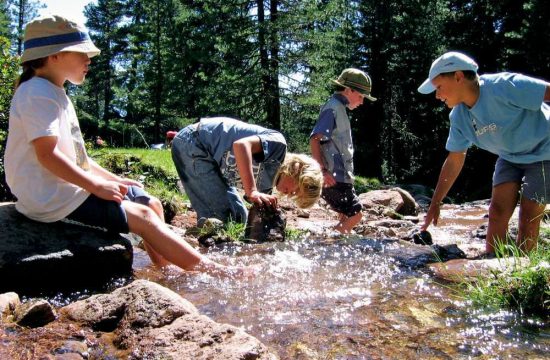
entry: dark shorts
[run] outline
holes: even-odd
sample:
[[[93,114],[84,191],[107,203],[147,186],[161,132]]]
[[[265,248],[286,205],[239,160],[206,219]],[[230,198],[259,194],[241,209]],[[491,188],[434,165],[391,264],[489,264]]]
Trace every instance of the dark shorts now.
[[[333,210],[348,217],[354,216],[361,211],[362,207],[356,194],[352,184],[336,182],[335,186],[323,188],[322,197],[330,206]]]
[[[129,231],[127,216],[122,205],[114,201],[104,200],[92,194],[85,200],[85,202],[69,215],[65,218],[69,222],[100,229],[106,231],[116,233],[128,233]],[[136,186],[130,186],[124,200],[127,200],[145,205],[148,205],[150,198],[149,194],[144,190]]]
[[[495,170],[493,176],[493,186],[508,182],[513,182],[520,183],[522,196],[527,199],[536,201],[542,204],[548,204],[550,199],[550,161],[544,161],[528,164],[519,164],[510,162],[499,157],[495,165]]]

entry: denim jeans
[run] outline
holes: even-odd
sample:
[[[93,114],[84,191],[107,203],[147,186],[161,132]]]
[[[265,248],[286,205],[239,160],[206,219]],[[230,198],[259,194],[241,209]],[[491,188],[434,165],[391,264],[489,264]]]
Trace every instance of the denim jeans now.
[[[186,193],[197,214],[197,220],[200,224],[202,218],[216,218],[225,222],[229,220],[244,223],[247,218],[247,210],[235,187],[229,186],[220,171],[218,164],[208,152],[198,138],[195,124],[191,125],[179,131],[172,143],[172,158]]]

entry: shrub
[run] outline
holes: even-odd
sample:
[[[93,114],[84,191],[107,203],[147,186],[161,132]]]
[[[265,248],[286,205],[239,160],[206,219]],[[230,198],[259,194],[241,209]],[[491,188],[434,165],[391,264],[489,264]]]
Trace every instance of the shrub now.
[[[10,43],[9,40],[3,37],[0,37],[0,201],[12,201],[14,198],[6,184],[5,179],[4,163],[3,163],[8,126],[10,102],[13,94],[15,81],[18,75],[18,58],[9,54]]]

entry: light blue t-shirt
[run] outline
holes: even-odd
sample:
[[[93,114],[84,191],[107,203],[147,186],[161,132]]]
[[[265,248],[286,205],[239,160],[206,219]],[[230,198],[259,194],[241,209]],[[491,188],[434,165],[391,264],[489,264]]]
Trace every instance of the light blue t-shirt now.
[[[205,149],[219,165],[221,173],[231,187],[243,188],[232,148],[234,142],[245,137],[256,136],[260,139],[263,152],[253,155],[252,163],[253,173],[259,192],[269,192],[272,187],[273,180],[286,155],[286,140],[280,132],[231,118],[225,117],[215,117],[213,118],[201,118],[198,130],[198,139]]]
[[[547,83],[541,80],[515,73],[481,74],[480,79],[480,95],[475,105],[470,109],[462,103],[454,107],[450,114],[450,129],[446,147],[448,151],[454,152],[463,151],[473,145],[493,153],[510,162],[526,164],[550,159],[550,106],[543,101]]]

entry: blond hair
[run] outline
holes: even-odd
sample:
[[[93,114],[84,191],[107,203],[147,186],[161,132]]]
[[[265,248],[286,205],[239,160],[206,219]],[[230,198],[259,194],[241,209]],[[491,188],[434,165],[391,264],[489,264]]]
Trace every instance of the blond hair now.
[[[277,172],[274,181],[274,188],[283,174],[295,180],[298,185],[298,192],[291,197],[299,208],[308,208],[314,205],[320,197],[323,185],[323,175],[319,164],[312,158],[306,155],[301,154],[287,153],[283,163]]]

